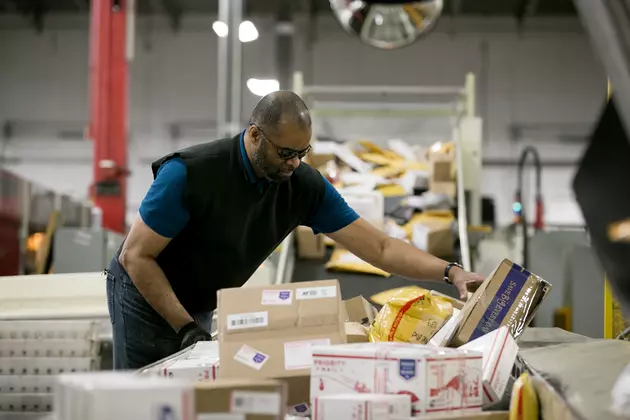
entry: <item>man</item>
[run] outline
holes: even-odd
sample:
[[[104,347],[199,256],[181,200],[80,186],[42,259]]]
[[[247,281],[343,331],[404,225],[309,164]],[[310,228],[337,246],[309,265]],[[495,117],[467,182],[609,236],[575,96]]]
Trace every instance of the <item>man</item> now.
[[[114,364],[116,369],[135,369],[148,365],[200,340],[209,339],[212,312],[215,308],[219,288],[241,287],[283,239],[299,225],[310,226],[316,233],[324,233],[362,259],[384,270],[412,279],[442,279],[454,285],[462,298],[482,281],[481,277],[417,249],[402,241],[389,237],[360,218],[345,202],[338,193],[316,170],[300,162],[310,149],[311,119],[305,103],[294,92],[283,91],[264,96],[254,109],[249,126],[239,136],[194,146],[169,155],[153,163],[154,181],[142,203],[137,217],[117,256],[111,262],[107,277],[107,293],[114,340]]]

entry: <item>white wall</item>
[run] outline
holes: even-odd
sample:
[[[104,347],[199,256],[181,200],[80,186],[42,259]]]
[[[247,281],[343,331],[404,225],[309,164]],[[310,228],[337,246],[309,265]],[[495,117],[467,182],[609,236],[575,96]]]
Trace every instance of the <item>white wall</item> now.
[[[586,127],[593,122],[605,96],[606,78],[577,22],[572,20],[534,20],[522,34],[517,33],[511,20],[444,19],[437,31],[410,47],[396,51],[379,51],[363,45],[340,30],[331,18],[319,17],[316,42],[310,53],[300,35],[296,43],[296,67],[305,70],[315,84],[355,84],[462,85],[466,72],[473,71],[478,77],[478,110],[485,123],[484,157],[517,159],[519,150],[526,144],[535,144],[541,151],[544,159],[577,160],[583,145],[545,142],[540,139],[510,140],[510,125],[515,124],[557,123]],[[135,211],[151,181],[149,161],[188,143],[202,140],[213,135],[211,131],[186,135],[186,139],[176,142],[170,140],[167,124],[174,121],[214,120],[216,112],[216,37],[210,28],[212,19],[184,19],[182,33],[173,34],[161,18],[139,22],[135,60],[131,68],[131,116],[129,202],[130,214]],[[0,122],[8,119],[63,121],[86,121],[88,100],[87,81],[87,19],[55,17],[48,19],[48,30],[41,35],[26,27],[20,18],[3,18],[0,23]],[[84,141],[51,139],[50,132],[31,128],[5,144],[7,156],[20,158],[6,165],[12,170],[63,192],[85,196],[91,177],[91,145]],[[570,194],[571,168],[551,168],[544,171],[543,181],[549,221],[580,221]],[[255,21],[261,34],[260,40],[243,46],[244,77],[274,77],[275,55],[272,21]],[[490,166],[484,169],[484,192],[496,198],[499,220],[503,223],[510,221],[510,204],[516,181],[515,168]],[[335,128],[369,136],[374,131],[367,125],[348,120]],[[245,89],[243,93],[243,119],[247,116],[257,99]],[[411,126],[399,135],[413,134],[415,129]],[[448,127],[444,123],[430,127]]]

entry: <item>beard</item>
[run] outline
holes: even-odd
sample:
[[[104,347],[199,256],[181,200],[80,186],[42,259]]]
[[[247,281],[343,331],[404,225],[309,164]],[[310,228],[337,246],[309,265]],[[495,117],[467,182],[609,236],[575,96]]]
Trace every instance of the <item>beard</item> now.
[[[260,144],[257,150],[253,153],[252,162],[264,175],[267,180],[274,182],[285,182],[289,180],[290,176],[285,173],[282,169],[282,165],[274,165],[269,162],[268,152],[267,151],[263,144]]]

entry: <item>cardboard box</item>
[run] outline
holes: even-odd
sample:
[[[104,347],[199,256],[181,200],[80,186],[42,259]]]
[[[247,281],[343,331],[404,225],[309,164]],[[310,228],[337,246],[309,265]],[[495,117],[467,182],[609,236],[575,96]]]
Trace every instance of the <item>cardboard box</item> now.
[[[455,152],[452,153],[444,153],[432,154],[430,164],[429,190],[433,192],[446,195],[453,198],[457,192],[455,168]]]
[[[307,156],[307,163],[312,167],[316,169],[326,164],[327,162],[335,159],[335,155],[331,153],[319,154],[314,153],[310,151]]]
[[[312,363],[311,346],[345,343],[345,313],[341,299],[339,284],[337,280],[294,283],[261,287],[224,289],[218,292],[218,337],[221,359],[220,378],[286,378],[289,382],[289,404],[308,402],[309,374]]]
[[[499,402],[502,398],[506,390],[519,349],[517,343],[511,335],[507,326],[504,326],[496,330],[462,346],[459,348],[480,351],[483,355],[483,375],[484,405],[490,405]]]
[[[378,310],[362,296],[360,295],[344,301],[344,305],[347,317],[345,321],[358,323],[368,325],[372,323],[378,314]]]
[[[509,411],[497,411],[495,412],[482,412],[460,416],[437,417],[432,420],[509,420]],[[392,417],[391,420],[416,420],[413,418],[406,418]]]
[[[108,373],[102,374],[87,374],[65,375],[61,377],[55,390],[55,413],[57,417],[66,420],[150,420],[162,418],[176,418],[182,420],[194,420],[194,400],[193,387],[190,381],[167,380],[159,377],[143,377],[135,375],[113,375]]]
[[[415,247],[438,257],[448,257],[453,255],[454,239],[451,223],[447,223],[427,221],[413,225],[411,238],[412,242]]]
[[[219,364],[219,358],[215,359],[184,359],[176,360],[166,365],[163,370],[164,377],[174,378],[193,379],[201,381],[213,381],[218,378]]]
[[[367,327],[364,327],[362,324],[354,322],[346,322],[345,325],[346,338],[348,343],[368,343],[369,341],[367,330]]]
[[[472,296],[465,305],[460,315],[461,319],[449,346],[458,347],[493,331],[504,325],[508,326],[513,337],[517,339],[532,320],[543,299],[547,296],[551,288],[550,284],[541,278],[506,259],[505,259]]]
[[[296,237],[298,257],[305,259],[321,259],[325,257],[326,253],[326,246],[324,236],[320,234],[316,235],[313,232],[311,228],[300,226],[295,231]]]
[[[287,393],[286,384],[280,381],[266,380],[221,380],[214,383],[198,383],[195,387],[195,408],[198,420],[224,418],[244,420],[284,420],[287,403]],[[218,417],[223,413],[226,417]]]
[[[370,343],[320,347],[313,348],[313,366],[311,374],[311,401],[323,396],[353,393],[402,394],[411,396],[413,416],[423,416],[457,414],[480,411],[482,403],[482,353],[467,350],[445,349],[438,349],[428,346],[399,343]]]
[[[315,399],[313,407],[313,420],[334,420],[347,419],[376,420],[384,420],[388,419],[392,416],[411,416],[411,398],[407,395],[345,394],[343,395],[333,395],[323,396]]]

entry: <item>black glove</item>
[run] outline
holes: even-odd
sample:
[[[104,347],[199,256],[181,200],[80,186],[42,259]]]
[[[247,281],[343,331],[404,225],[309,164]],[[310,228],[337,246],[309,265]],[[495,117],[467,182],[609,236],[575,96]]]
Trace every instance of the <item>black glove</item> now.
[[[211,335],[201,328],[193,321],[187,324],[178,331],[178,336],[181,340],[181,349],[184,349],[200,341],[211,341]]]

